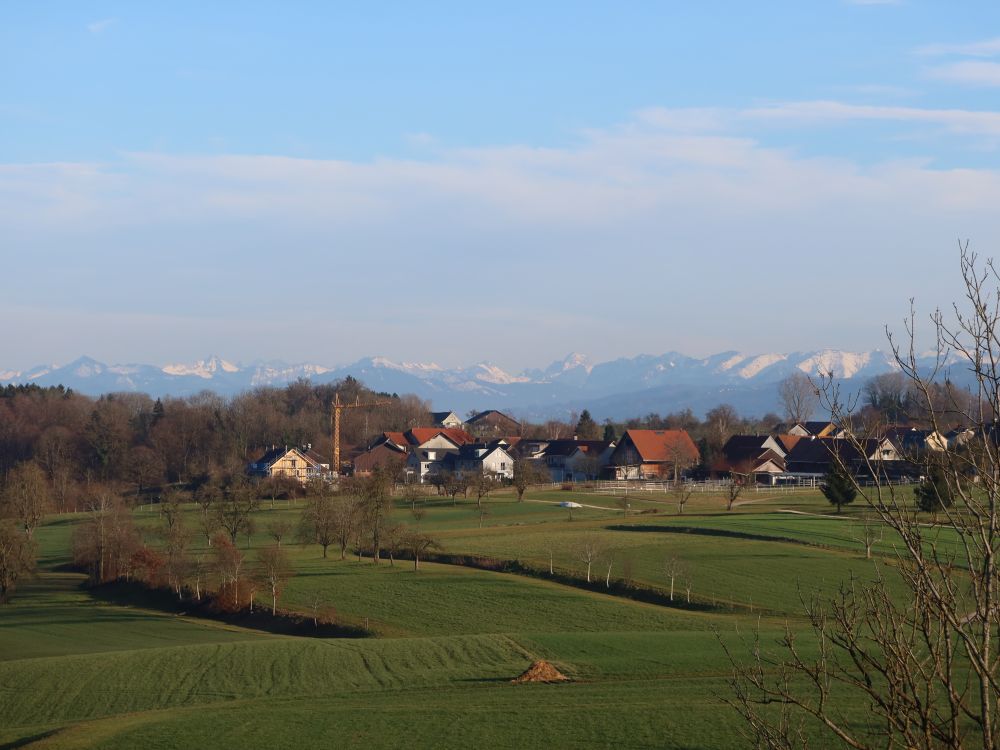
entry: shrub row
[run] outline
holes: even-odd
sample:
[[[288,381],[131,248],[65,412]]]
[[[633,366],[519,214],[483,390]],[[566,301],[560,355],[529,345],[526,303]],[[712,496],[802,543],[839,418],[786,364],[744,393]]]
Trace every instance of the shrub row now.
[[[181,615],[224,622],[231,625],[284,635],[330,638],[362,638],[374,636],[373,632],[362,627],[334,622],[328,613],[318,615],[316,619],[304,614],[280,609],[273,615],[269,607],[257,605],[252,612],[247,606],[234,611],[221,606],[215,596],[208,594],[197,600],[189,591],[184,590],[180,599],[170,588],[150,586],[140,581],[117,580],[91,587],[89,591],[95,598],[121,605],[136,606]]]

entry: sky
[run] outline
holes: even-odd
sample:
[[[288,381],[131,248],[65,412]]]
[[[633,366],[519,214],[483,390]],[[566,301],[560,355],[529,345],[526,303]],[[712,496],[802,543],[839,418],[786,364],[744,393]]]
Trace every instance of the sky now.
[[[84,353],[105,362],[166,364],[218,354],[231,361],[280,360],[338,365],[371,355],[452,366],[487,360],[512,370],[544,365],[575,350],[597,361],[640,354],[885,349],[885,325],[899,331],[912,299],[921,315],[959,299],[958,243],[989,257],[998,252],[1000,222],[1000,4],[915,1],[706,2],[298,3],[4,3],[0,33],[0,317],[0,370],[67,362]]]

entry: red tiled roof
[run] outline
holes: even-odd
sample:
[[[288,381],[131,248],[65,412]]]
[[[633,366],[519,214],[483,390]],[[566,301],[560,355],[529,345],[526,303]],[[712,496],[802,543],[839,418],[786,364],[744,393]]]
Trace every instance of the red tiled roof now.
[[[369,472],[378,467],[382,467],[397,466],[405,461],[406,455],[405,453],[389,447],[387,444],[383,443],[367,451],[356,457],[353,463],[356,471]]]
[[[403,432],[383,432],[383,437],[399,446],[406,446],[408,442]]]
[[[627,430],[623,439],[630,438],[643,462],[664,462],[673,461],[679,454],[691,460],[697,460],[700,455],[696,445],[685,430]]]
[[[418,427],[409,429],[405,435],[406,442],[412,445],[422,445],[438,435],[443,435],[454,443],[459,446],[469,443],[475,442],[475,438],[464,430],[460,428]]]
[[[777,434],[775,438],[787,454],[792,450],[799,441],[803,439],[803,436],[787,434]]]

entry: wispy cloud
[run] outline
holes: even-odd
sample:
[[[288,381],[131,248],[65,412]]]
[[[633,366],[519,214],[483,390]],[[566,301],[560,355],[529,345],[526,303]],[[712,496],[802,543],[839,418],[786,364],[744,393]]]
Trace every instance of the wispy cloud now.
[[[17,249],[3,295],[8,306],[58,298],[87,310],[166,315],[179,307],[177,289],[185,288],[184,310],[206,320],[204,338],[227,335],[209,319],[220,309],[246,309],[245,299],[296,300],[319,320],[352,320],[321,338],[342,360],[371,353],[371,339],[402,356],[443,356],[412,336],[412,327],[380,328],[384,308],[371,300],[400,299],[417,289],[452,288],[456,307],[473,310],[507,301],[508,290],[472,282],[485,278],[517,279],[517,298],[531,300],[531,321],[502,316],[449,330],[449,347],[477,352],[490,340],[491,356],[525,358],[550,355],[554,339],[575,350],[606,340],[622,351],[644,349],[660,339],[682,349],[700,346],[718,325],[664,326],[663,320],[687,320],[709,292],[733,342],[764,349],[778,336],[786,347],[803,347],[830,323],[824,310],[771,318],[743,315],[746,288],[796,289],[805,274],[822,274],[825,289],[850,288],[866,305],[857,320],[885,320],[901,300],[886,301],[884,280],[908,268],[904,297],[940,299],[948,265],[941,252],[957,233],[986,239],[1000,235],[1000,169],[939,169],[915,160],[864,164],[846,158],[818,158],[762,144],[749,135],[767,118],[785,121],[871,119],[929,122],[953,131],[1000,131],[1000,114],[851,105],[839,102],[801,102],[747,110],[647,110],[615,127],[587,131],[571,146],[542,148],[526,145],[435,149],[421,159],[388,158],[365,162],[262,156],[192,156],[132,153],[106,164],[0,165],[0,233]],[[614,316],[583,325],[560,323],[582,298],[629,298],[637,319],[654,322],[625,333]],[[274,259],[291,246],[301,273],[274,273]],[[55,269],[28,285],[11,284],[41,262]],[[88,329],[81,320],[68,326],[84,342],[115,328]],[[247,331],[273,316],[266,306],[245,312]],[[336,265],[338,293],[329,295],[329,275],[310,271]],[[141,351],[140,333],[121,328],[120,339]],[[302,353],[318,346],[314,330],[295,344]],[[532,334],[511,339],[508,330],[515,323]],[[786,262],[796,248],[803,263]]]
[[[1000,55],[1000,36],[995,38],[965,43],[936,43],[917,48],[916,53],[920,55],[933,56],[991,57]]]
[[[1000,85],[1000,63],[981,61],[964,61],[930,68],[927,72],[928,76],[935,79],[976,86],[995,87]]]
[[[1000,137],[1000,112],[956,109],[940,109],[894,106],[860,105],[835,101],[807,101],[786,103],[765,107],[753,108],[740,112],[740,117],[749,119],[797,122],[847,121],[856,120],[891,121],[939,125],[954,133]]]
[[[431,134],[424,132],[415,132],[413,133],[405,133],[403,137],[408,144],[418,147],[425,147],[434,145],[437,143],[437,139]]]
[[[86,29],[92,34],[100,34],[106,30],[115,23],[117,19],[113,18],[107,18],[88,23]]]
[[[848,85],[836,87],[838,91],[858,94],[873,97],[884,97],[898,99],[912,98],[921,93],[914,89],[900,86],[881,84],[858,84],[856,85]]]

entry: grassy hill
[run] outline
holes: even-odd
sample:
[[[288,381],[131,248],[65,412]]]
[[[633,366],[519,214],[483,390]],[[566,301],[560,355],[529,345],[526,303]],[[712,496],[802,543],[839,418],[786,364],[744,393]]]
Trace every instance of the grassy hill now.
[[[829,508],[818,494],[759,496],[728,514],[720,496],[695,497],[681,517],[665,497],[633,497],[629,517],[607,496],[534,492],[523,504],[502,493],[486,501],[491,514],[482,520],[473,500],[430,500],[420,526],[438,535],[447,551],[520,560],[582,574],[583,564],[574,552],[584,539],[599,539],[604,552],[594,571],[602,580],[610,560],[613,576],[628,574],[643,585],[666,588],[665,560],[681,559],[695,600],[725,606],[701,612],[648,604],[529,577],[437,564],[382,563],[321,557],[319,547],[289,545],[297,575],[291,580],[281,605],[304,610],[320,598],[349,623],[366,623],[378,637],[358,640],[278,636],[191,617],[99,602],[81,587],[82,575],[65,572],[74,517],[54,518],[40,532],[42,573],[0,612],[0,747],[66,748],[283,747],[358,745],[369,747],[736,747],[745,743],[737,716],[724,705],[731,668],[719,640],[735,645],[755,626],[773,644],[787,624],[801,630],[799,589],[831,593],[846,577],[871,575],[872,566],[852,532],[857,520],[826,518]],[[537,658],[547,658],[573,679],[570,684],[513,686],[508,682]],[[281,506],[258,511],[258,530],[276,518],[294,519],[301,508]],[[567,498],[587,505],[572,516],[555,504]],[[159,523],[155,509],[134,514],[147,528]],[[843,705],[845,712],[863,722],[864,706]],[[251,548],[270,543],[262,531],[249,539]],[[413,523],[407,507],[396,508],[398,521]]]

